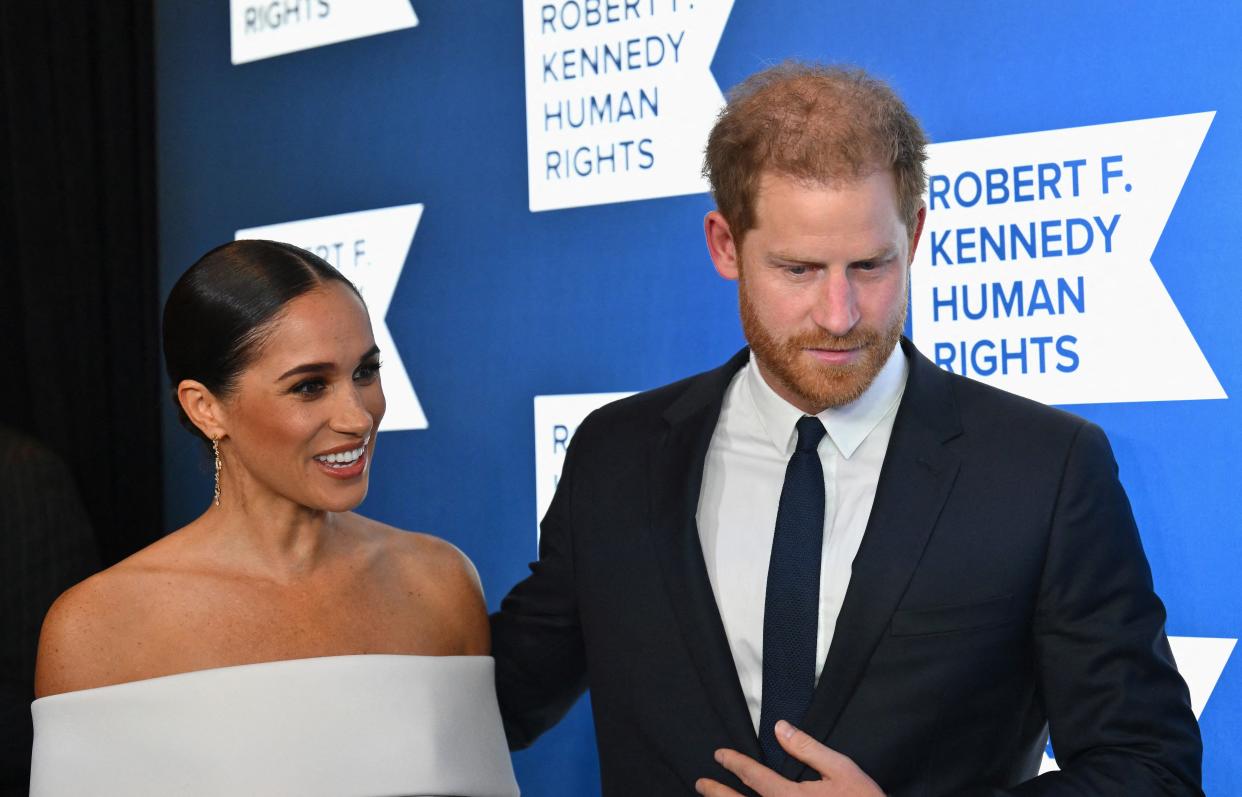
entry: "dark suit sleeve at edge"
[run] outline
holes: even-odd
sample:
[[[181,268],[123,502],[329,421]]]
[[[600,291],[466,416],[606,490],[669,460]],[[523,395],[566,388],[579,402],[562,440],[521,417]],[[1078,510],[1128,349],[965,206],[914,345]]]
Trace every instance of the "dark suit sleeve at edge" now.
[[[1068,456],[1052,524],[1035,623],[1039,685],[1060,770],[1040,776],[1003,793],[1018,797],[1061,795],[1200,795],[1202,745],[1185,684],[1176,670],[1164,629],[1165,609],[1153,590],[1151,575],[1127,497],[1117,477],[1117,466],[1106,437],[1096,425],[1086,423],[1078,432]]]
[[[529,746],[537,737],[560,720],[586,688],[586,664],[577,604],[571,525],[575,467],[588,424],[584,420],[568,448],[555,495],[540,525],[539,560],[531,565],[531,574],[513,588],[502,602],[499,611],[491,616],[492,650],[496,666],[496,686],[503,723],[510,748],[515,751]]]

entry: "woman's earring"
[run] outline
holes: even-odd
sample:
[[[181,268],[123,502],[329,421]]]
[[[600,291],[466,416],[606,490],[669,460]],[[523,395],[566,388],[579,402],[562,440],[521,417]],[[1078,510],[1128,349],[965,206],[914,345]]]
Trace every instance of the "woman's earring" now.
[[[216,506],[220,506],[220,496],[221,492],[220,487],[220,475],[222,467],[219,451],[219,439],[212,438],[212,445],[215,460],[214,467],[215,478],[213,499]]]

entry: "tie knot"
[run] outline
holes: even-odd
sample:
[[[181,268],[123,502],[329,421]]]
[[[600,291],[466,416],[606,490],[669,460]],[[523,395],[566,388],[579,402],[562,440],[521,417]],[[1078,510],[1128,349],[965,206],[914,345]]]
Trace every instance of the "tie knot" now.
[[[813,416],[804,416],[796,424],[798,439],[796,445],[796,451],[814,451],[826,433],[826,429],[818,418]]]

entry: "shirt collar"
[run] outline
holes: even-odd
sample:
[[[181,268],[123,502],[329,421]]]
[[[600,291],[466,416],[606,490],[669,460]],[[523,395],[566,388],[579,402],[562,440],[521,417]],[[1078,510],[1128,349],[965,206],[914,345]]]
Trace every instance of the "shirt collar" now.
[[[863,395],[851,403],[822,411],[817,416],[823,423],[829,437],[844,458],[849,459],[865,439],[896,406],[904,391],[908,373],[908,363],[898,344]],[[767,435],[778,451],[791,456],[796,444],[796,423],[805,414],[781,397],[769,386],[760,373],[752,351],[744,377],[756,414]]]

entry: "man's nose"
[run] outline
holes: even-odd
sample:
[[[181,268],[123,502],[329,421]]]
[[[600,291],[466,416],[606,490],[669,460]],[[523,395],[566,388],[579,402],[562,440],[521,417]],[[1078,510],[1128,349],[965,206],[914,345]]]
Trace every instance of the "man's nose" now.
[[[823,277],[817,288],[815,303],[812,309],[812,320],[822,329],[835,336],[843,336],[849,333],[860,320],[856,294],[846,269],[829,268],[825,270]]]

